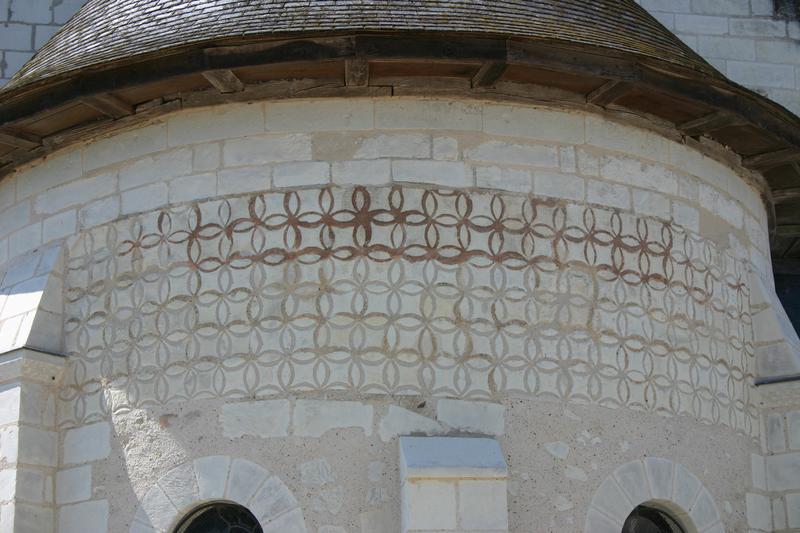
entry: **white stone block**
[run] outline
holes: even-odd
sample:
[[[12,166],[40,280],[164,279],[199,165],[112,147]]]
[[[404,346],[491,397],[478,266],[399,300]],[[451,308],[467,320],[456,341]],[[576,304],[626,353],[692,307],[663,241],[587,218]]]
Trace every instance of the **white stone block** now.
[[[413,129],[480,130],[482,126],[482,106],[477,104],[447,101],[407,99],[393,99],[375,101],[375,127],[381,129]]]
[[[266,104],[266,130],[271,131],[300,132],[359,130],[371,129],[373,125],[373,116],[374,112],[372,100],[362,99],[322,99],[320,100],[306,100],[279,102],[270,102]]]
[[[143,524],[148,525],[157,530],[166,531],[172,524],[175,519],[178,512],[164,492],[158,485],[153,485],[141,500],[141,505],[134,518],[134,520]]]
[[[65,470],[61,470],[57,473],[56,480],[56,503],[59,504],[73,503],[91,499],[92,493],[92,469],[91,465],[85,465]]]
[[[782,20],[755,18],[732,18],[730,21],[730,33],[733,35],[742,35],[756,37],[782,37],[786,36],[786,21]]]
[[[126,214],[148,211],[166,205],[168,202],[169,189],[166,183],[156,183],[124,192],[121,195],[121,213]]]
[[[800,528],[800,493],[786,494],[786,510],[788,518],[788,527],[793,528]]]
[[[703,57],[709,58],[720,59],[755,60],[756,50],[756,40],[749,38],[723,36],[701,36],[698,37],[698,48]]]
[[[455,161],[459,159],[459,147],[457,139],[450,137],[435,137],[433,140],[433,158],[436,160],[440,160]]]
[[[586,198],[587,202],[605,206],[614,207],[627,210],[631,208],[631,197],[629,188],[625,186],[603,181],[593,180],[587,180]]]
[[[83,533],[92,532],[103,533],[108,531],[109,508],[107,500],[97,500],[71,505],[60,506],[58,520],[59,526],[58,533]]]
[[[192,150],[188,148],[182,148],[146,157],[124,166],[119,171],[119,184],[120,190],[126,190],[159,181],[167,181],[175,177],[192,173]]]
[[[244,167],[240,168],[222,170],[218,172],[217,191],[219,195],[238,194],[252,192],[261,192],[270,189],[272,169],[268,167]]]
[[[177,113],[168,119],[169,135],[169,146],[177,146],[259,134],[264,132],[264,114],[262,104],[239,104],[207,108],[202,110]]]
[[[384,134],[368,137],[362,140],[354,155],[354,159],[406,158],[413,159],[429,159],[431,155],[431,139],[429,135],[408,133],[409,134]]]
[[[645,467],[647,471],[647,476],[651,483],[653,497],[657,499],[667,500],[671,499],[674,479],[673,462],[665,459],[651,457],[644,460]]]
[[[23,425],[19,427],[19,444],[18,459],[20,463],[25,463],[30,465],[51,466],[56,466],[58,463],[58,434],[53,431],[49,431]]]
[[[533,182],[532,173],[528,170],[493,166],[491,167],[475,167],[476,185],[481,188],[495,189],[523,193],[531,193]]]
[[[772,509],[773,529],[779,531],[787,528],[787,517],[786,508],[784,504],[784,500],[781,498],[772,498]]]
[[[751,473],[752,483],[754,487],[761,490],[767,490],[766,481],[766,476],[765,461],[763,456],[755,454],[751,454]]]
[[[77,227],[77,210],[73,209],[53,216],[46,219],[42,222],[42,241],[46,243],[53,240],[58,239],[75,234]]]
[[[723,35],[728,33],[728,18],[724,16],[714,16],[690,14],[676,14],[675,19],[675,28],[677,32],[706,35]]]
[[[273,169],[273,183],[276,188],[317,185],[323,185],[330,182],[330,164],[326,162],[298,162],[296,163],[284,163],[276,165]]]
[[[577,201],[583,201],[585,194],[585,184],[584,179],[574,175],[541,171],[534,171],[534,194],[540,196],[544,196]]]
[[[678,176],[673,172],[660,165],[649,164],[637,159],[625,156],[609,156],[604,156],[601,162],[600,175],[606,179],[638,187],[652,190],[672,195],[676,195],[678,191]]]
[[[6,209],[0,210],[0,234],[6,235],[23,227],[28,224],[31,219],[31,202],[21,202]]]
[[[785,426],[783,413],[772,413],[767,415],[766,420],[766,429],[767,449],[772,452],[780,452],[786,450]]]
[[[193,146],[193,172],[205,172],[219,170],[221,163],[221,143],[207,143]]]
[[[633,189],[633,210],[638,214],[655,217],[666,220],[671,219],[671,207],[670,200],[665,196],[657,192],[644,190]]]
[[[51,3],[47,0],[27,0],[23,2],[14,2],[8,4],[8,15],[12,21],[42,24],[46,24],[50,22],[52,17],[51,12]]]
[[[14,521],[14,533],[38,533],[51,531],[55,521],[54,516],[53,509],[39,505],[17,502],[13,505]]]
[[[312,150],[311,142],[307,136],[299,134],[286,135],[272,134],[225,141],[223,151],[224,164],[225,168],[281,162],[306,161],[311,160]]]
[[[500,445],[496,440],[488,438],[434,437],[400,437],[400,464],[401,480],[443,478],[496,479],[508,478],[508,471]]]
[[[240,459],[234,459],[231,464],[226,493],[226,498],[242,505],[247,506],[255,492],[269,476],[269,473],[263,468],[248,461]]]
[[[568,173],[573,173],[577,172],[577,154],[575,148],[571,146],[567,147],[562,147],[559,149],[560,165],[560,171]]]
[[[307,531],[301,509],[296,509],[280,516],[263,527],[263,533],[307,533]]]
[[[504,480],[463,480],[458,482],[458,527],[463,530],[500,531],[508,531],[507,482]]]
[[[800,450],[800,411],[792,411],[786,413],[787,427],[788,432],[789,448],[793,450]]]
[[[381,418],[379,425],[379,434],[382,441],[387,442],[393,438],[399,436],[417,434],[433,435],[441,433],[443,430],[442,426],[434,420],[395,405],[390,405],[387,414]]]
[[[505,421],[504,417],[505,409],[503,405],[486,402],[478,402],[442,399],[437,402],[437,419],[452,428],[457,430],[498,436],[504,434],[505,426]]]
[[[174,203],[198,200],[208,198],[215,197],[217,190],[217,176],[214,172],[210,173],[196,174],[174,179],[169,182],[169,203]]]
[[[757,62],[747,62],[731,60],[727,62],[727,75],[733,80],[748,86],[770,87],[774,88],[791,89],[795,89],[795,70],[793,65],[780,65],[768,64]]]
[[[120,196],[114,195],[90,203],[78,211],[78,220],[81,228],[90,228],[114,220],[120,216]]]
[[[16,495],[17,468],[9,467],[0,471],[0,502],[10,502],[14,500]]]
[[[577,156],[578,172],[583,175],[590,176],[599,176],[600,172],[600,159],[599,155],[591,151],[580,149],[577,152]]]
[[[585,139],[584,134],[584,117],[579,113],[574,113],[529,107],[498,105],[485,105],[484,110],[484,131],[490,134],[528,138],[532,139],[559,142],[569,144],[583,144]]]
[[[645,470],[643,461],[631,461],[620,466],[614,471],[614,475],[620,487],[626,495],[628,500],[635,505],[652,498],[650,486]]]
[[[391,182],[391,162],[387,159],[377,159],[375,160],[347,161],[338,161],[332,163],[332,180],[334,184],[345,185],[383,185]]]
[[[767,466],[767,481],[768,489],[772,491],[800,490],[800,453],[787,453],[785,454],[769,456],[766,458]]]
[[[720,517],[719,513],[713,498],[708,489],[704,487],[693,504],[689,514],[694,524],[699,530],[704,531],[713,524],[719,521]]]
[[[17,480],[16,499],[19,501],[23,501],[35,504],[52,503],[52,493],[50,489],[45,494],[46,484],[51,478],[45,474],[43,470],[18,467],[16,475]]]
[[[35,199],[35,208],[38,213],[45,214],[55,213],[69,207],[85,204],[95,199],[101,198],[117,191],[117,179],[116,172],[109,172],[74,181],[39,194]]]
[[[466,165],[460,162],[434,161],[423,161],[410,160],[406,161],[392,161],[392,172],[393,180],[397,182],[409,182],[424,183],[449,187],[468,187],[472,185],[472,180]]]
[[[6,426],[0,429],[0,459],[4,459],[8,463],[16,463],[18,459],[19,441],[19,427],[15,425],[13,426]]]
[[[18,201],[53,187],[65,184],[81,177],[83,173],[82,150],[73,149],[66,152],[48,156],[33,166],[18,172],[19,179],[17,181],[16,192]]]
[[[110,453],[110,425],[106,422],[99,422],[65,431],[62,454],[63,464],[76,464],[99,460],[107,458]]]
[[[559,168],[559,154],[558,149],[552,146],[516,144],[499,141],[488,141],[465,151],[464,157],[470,160],[493,163],[501,165],[522,165],[549,168]]]
[[[167,496],[172,504],[180,511],[184,511],[192,508],[199,500],[199,490],[192,462],[187,462],[174,468],[168,472],[158,480],[158,484]]]
[[[227,480],[231,462],[230,458],[226,456],[210,456],[197,459],[194,462],[194,469],[197,480],[198,489],[200,499],[207,500],[222,498],[225,493]]]
[[[424,531],[457,530],[457,513],[456,486],[454,482],[441,480],[424,480],[420,481],[405,482],[402,487],[402,532]]]
[[[304,437],[320,437],[328,431],[334,429],[357,428],[363,429],[365,435],[370,436],[372,432],[373,422],[373,406],[358,402],[318,400],[298,400],[295,405],[293,417],[294,435]]]
[[[139,157],[166,149],[166,135],[167,129],[165,124],[157,124],[115,135],[112,137],[98,141],[87,146],[84,151],[84,171],[90,171],[105,166]]]
[[[674,221],[678,224],[694,232],[699,232],[700,226],[700,214],[698,210],[685,203],[674,201],[672,203],[672,213]]]
[[[262,523],[269,522],[288,511],[297,507],[297,502],[294,496],[278,477],[274,476],[268,479],[258,490],[253,497],[248,508]]]
[[[231,439],[249,435],[264,438],[284,437],[288,435],[291,413],[291,406],[289,400],[268,400],[262,401],[228,403],[223,406],[221,416],[224,436]]]
[[[8,238],[9,253],[10,257],[14,257],[34,249],[42,243],[42,222],[36,222],[25,227],[10,235]]]
[[[766,531],[772,531],[771,508],[770,500],[763,495],[751,493],[746,493],[746,513],[748,525],[752,528],[760,529]]]

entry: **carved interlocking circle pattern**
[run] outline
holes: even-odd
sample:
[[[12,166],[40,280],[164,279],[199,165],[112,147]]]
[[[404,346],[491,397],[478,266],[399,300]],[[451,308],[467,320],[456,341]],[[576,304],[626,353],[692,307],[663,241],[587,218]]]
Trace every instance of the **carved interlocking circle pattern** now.
[[[332,187],[220,199],[143,214],[87,231],[70,251],[67,276],[67,344],[74,361],[63,393],[64,423],[83,423],[108,413],[104,389],[116,390],[115,405],[142,406],[194,398],[275,396],[309,392],[345,391],[355,394],[432,395],[479,399],[523,395],[689,415],[706,422],[724,424],[753,435],[758,431],[749,385],[753,352],[745,264],[712,243],[671,223],[600,208],[515,195],[402,187],[369,189]]]

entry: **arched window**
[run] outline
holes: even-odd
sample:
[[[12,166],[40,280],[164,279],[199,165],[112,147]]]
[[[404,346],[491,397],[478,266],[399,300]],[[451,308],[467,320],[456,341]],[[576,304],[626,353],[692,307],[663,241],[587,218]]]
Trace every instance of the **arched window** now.
[[[668,513],[657,508],[646,505],[640,505],[633,510],[626,520],[623,527],[622,533],[686,533],[677,520]]]
[[[185,517],[176,528],[175,533],[262,533],[262,529],[256,517],[244,507],[233,503],[217,502],[198,508]]]

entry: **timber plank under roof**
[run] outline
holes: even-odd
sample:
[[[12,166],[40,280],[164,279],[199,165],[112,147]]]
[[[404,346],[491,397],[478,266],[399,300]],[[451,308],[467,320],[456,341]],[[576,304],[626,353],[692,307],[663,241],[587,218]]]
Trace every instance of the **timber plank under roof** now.
[[[380,3],[366,0],[90,0],[0,92],[0,174],[60,147],[181,108],[253,99],[344,96],[447,95],[545,103],[638,116],[683,137],[707,137],[733,150],[747,167],[763,173],[779,200],[774,221],[773,254],[777,257],[800,257],[800,232],[795,231],[800,205],[800,155],[800,119],[777,104],[726,79],[631,0],[495,0],[393,0]]]

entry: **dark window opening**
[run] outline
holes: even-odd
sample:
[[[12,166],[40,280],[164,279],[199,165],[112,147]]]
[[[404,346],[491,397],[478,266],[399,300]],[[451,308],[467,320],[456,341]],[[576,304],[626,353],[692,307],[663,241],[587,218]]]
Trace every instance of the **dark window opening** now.
[[[239,505],[228,503],[214,503],[198,509],[188,515],[176,528],[175,533],[262,533],[262,529],[258,521],[249,510]]]
[[[667,513],[656,508],[645,505],[640,505],[633,510],[626,520],[621,533],[686,533],[677,521]]]
[[[775,16],[781,18],[792,20],[800,20],[800,0],[774,0],[775,12]]]

